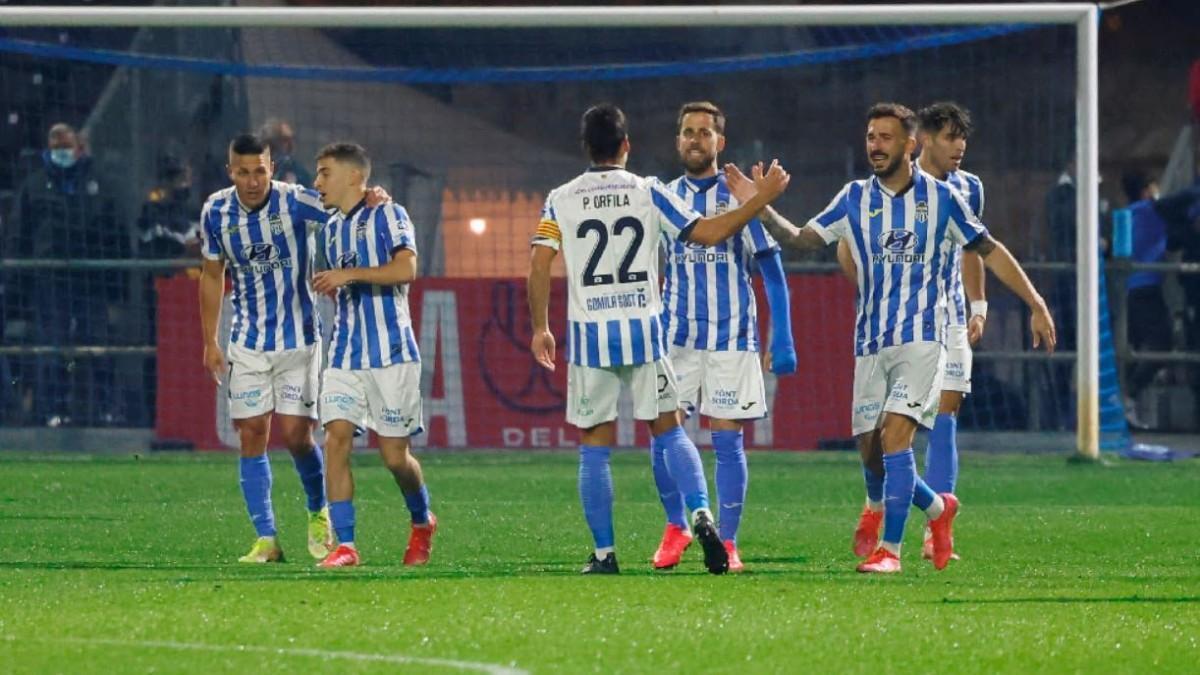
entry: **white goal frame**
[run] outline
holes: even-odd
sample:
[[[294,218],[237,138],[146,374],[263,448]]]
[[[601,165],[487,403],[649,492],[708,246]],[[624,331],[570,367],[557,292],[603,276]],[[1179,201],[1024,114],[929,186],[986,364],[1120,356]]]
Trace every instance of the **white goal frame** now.
[[[653,27],[914,24],[970,25],[994,23],[1020,23],[1074,25],[1077,37],[1076,79],[1077,259],[1077,455],[1094,460],[1099,454],[1099,350],[1098,293],[1099,261],[1097,224],[1099,220],[1098,103],[1098,25],[1100,10],[1095,4],[1024,3],[964,5],[780,6],[436,8],[168,7],[0,7],[0,26],[173,27],[326,27],[428,28]]]

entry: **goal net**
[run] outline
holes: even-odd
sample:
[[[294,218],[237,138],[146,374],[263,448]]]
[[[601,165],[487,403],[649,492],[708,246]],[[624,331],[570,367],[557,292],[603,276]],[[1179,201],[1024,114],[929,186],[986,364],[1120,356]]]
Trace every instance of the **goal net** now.
[[[956,101],[971,111],[975,124],[963,165],[985,183],[987,225],[1025,264],[1058,320],[1059,354],[1032,352],[1027,311],[995,278],[988,279],[989,316],[959,429],[997,435],[979,445],[1045,442],[1073,448],[1077,426],[1077,269],[1087,261],[1078,249],[1079,53],[1076,24],[993,16],[977,22],[881,15],[884,22],[808,19],[748,21],[728,7],[728,20],[623,19],[549,23],[532,10],[525,20],[404,25],[379,13],[319,22],[249,18],[239,25],[80,25],[0,19],[0,85],[5,93],[0,178],[3,249],[0,264],[0,416],[8,429],[116,427],[147,441],[210,448],[236,444],[224,396],[204,373],[198,320],[196,226],[205,196],[227,186],[226,145],[238,132],[261,132],[272,144],[278,179],[311,185],[317,148],[344,139],[365,145],[374,160],[373,180],[407,208],[417,228],[420,274],[409,299],[423,362],[428,447],[561,448],[577,438],[564,421],[565,368],[545,373],[530,358],[525,286],[530,242],[546,192],[586,168],[578,139],[580,114],[596,101],[623,107],[631,123],[631,171],[670,181],[683,173],[675,146],[678,108],[687,101],[711,100],[727,114],[725,160],[742,165],[778,157],[794,176],[777,209],[800,224],[819,211],[846,181],[870,176],[864,147],[865,111],[875,101],[898,101],[916,110],[935,101]],[[768,380],[771,413],[747,434],[752,447],[794,449],[836,446],[850,437],[854,287],[838,273],[832,248],[809,256],[785,251],[799,372]],[[552,326],[565,346],[565,286],[559,277],[552,302]],[[621,446],[645,443],[644,432],[624,414],[619,426]],[[760,322],[769,320],[758,280]]]

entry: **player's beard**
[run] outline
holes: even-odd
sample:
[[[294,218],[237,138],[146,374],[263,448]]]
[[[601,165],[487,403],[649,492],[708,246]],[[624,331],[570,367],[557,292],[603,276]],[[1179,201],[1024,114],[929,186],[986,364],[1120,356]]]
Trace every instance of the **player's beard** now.
[[[875,175],[881,179],[886,179],[895,174],[901,164],[904,160],[904,156],[900,154],[893,158],[890,162],[881,169],[873,169]]]
[[[681,154],[681,158],[686,170],[690,174],[696,174],[703,173],[713,166],[715,159],[715,155],[707,153],[702,149],[697,148],[699,154],[692,154],[689,149]]]

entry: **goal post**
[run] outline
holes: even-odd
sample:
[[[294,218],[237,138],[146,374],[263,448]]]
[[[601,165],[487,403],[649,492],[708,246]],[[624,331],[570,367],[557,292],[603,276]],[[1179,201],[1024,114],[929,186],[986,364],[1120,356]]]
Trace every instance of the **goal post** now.
[[[1098,317],[1099,239],[1098,67],[1098,23],[1100,11],[1094,4],[1057,3],[968,5],[800,6],[426,8],[309,8],[274,6],[224,7],[0,7],[0,27],[66,27],[359,28],[402,29],[411,28],[490,29],[655,27],[659,28],[887,25],[964,26],[991,24],[1029,24],[1073,26],[1076,34],[1075,101],[1076,237],[1077,256],[1076,277],[1076,454],[1088,458],[1097,458],[1100,446]]]

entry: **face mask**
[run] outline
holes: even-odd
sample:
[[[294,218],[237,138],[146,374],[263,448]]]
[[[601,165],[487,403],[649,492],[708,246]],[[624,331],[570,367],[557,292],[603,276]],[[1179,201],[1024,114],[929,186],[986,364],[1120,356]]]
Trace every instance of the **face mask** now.
[[[50,149],[50,161],[57,166],[65,169],[74,165],[77,160],[74,150],[69,148],[63,148],[59,149]]]

